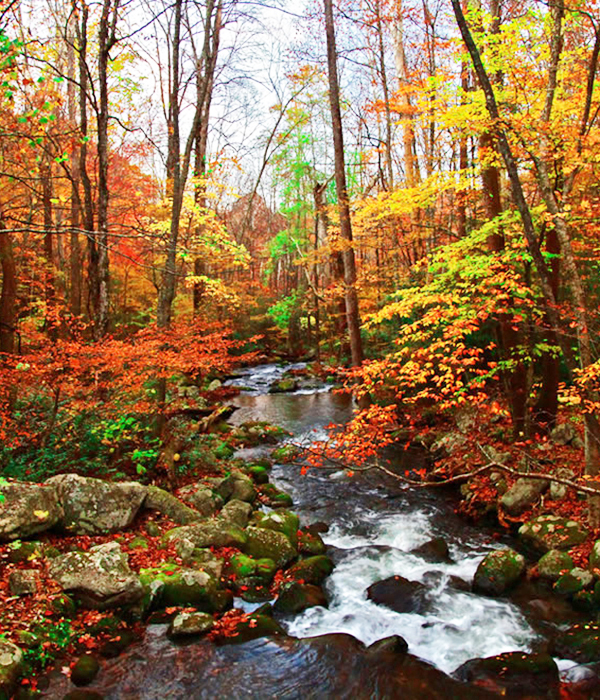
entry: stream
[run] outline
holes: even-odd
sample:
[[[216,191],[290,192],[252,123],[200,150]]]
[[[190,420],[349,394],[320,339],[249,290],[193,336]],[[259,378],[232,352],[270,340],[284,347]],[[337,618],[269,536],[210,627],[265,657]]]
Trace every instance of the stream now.
[[[165,625],[149,625],[143,639],[118,658],[107,662],[92,688],[106,698],[303,698],[474,698],[499,697],[481,689],[454,681],[449,675],[467,660],[512,651],[535,651],[544,648],[545,637],[557,629],[554,622],[536,620],[526,613],[528,600],[536,597],[535,591],[518,604],[514,598],[490,598],[469,592],[470,583],[481,559],[494,548],[515,543],[509,538],[500,541],[491,531],[469,525],[454,513],[452,499],[441,493],[406,488],[375,470],[348,478],[343,471],[310,470],[302,476],[298,465],[274,465],[270,480],[291,495],[302,524],[326,523],[330,528],[322,536],[337,567],[325,583],[330,606],[312,608],[282,622],[292,639],[260,639],[238,646],[216,646],[203,640],[177,645],[167,639]],[[314,384],[293,393],[268,394],[268,387],[286,371],[304,365],[264,365],[243,370],[229,383],[243,385],[244,391],[231,402],[238,408],[229,421],[235,425],[251,420],[270,421],[293,433],[292,441],[305,444],[326,437],[328,424],[347,422],[353,411],[349,397],[331,392],[327,386]],[[427,585],[426,608],[418,614],[397,612],[367,600],[366,589],[373,583],[395,575]],[[452,562],[435,564],[410,551],[435,537],[443,537],[448,544]],[[401,660],[388,649],[371,653],[355,640],[366,645],[399,634],[408,642],[409,652]],[[575,663],[556,659],[564,680],[579,680]],[[247,459],[270,452],[270,446],[240,450],[236,455]],[[422,454],[403,452],[404,468],[418,468]],[[50,697],[61,697],[58,681],[52,684]],[[236,600],[236,605],[251,611],[255,606]]]

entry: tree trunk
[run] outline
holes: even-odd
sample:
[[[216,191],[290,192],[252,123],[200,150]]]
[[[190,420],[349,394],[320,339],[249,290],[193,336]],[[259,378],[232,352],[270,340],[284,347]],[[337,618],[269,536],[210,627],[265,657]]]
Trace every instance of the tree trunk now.
[[[0,268],[2,272],[2,286],[0,294],[0,353],[14,353],[15,349],[17,289],[17,276],[11,236],[4,226],[4,222],[0,220]]]

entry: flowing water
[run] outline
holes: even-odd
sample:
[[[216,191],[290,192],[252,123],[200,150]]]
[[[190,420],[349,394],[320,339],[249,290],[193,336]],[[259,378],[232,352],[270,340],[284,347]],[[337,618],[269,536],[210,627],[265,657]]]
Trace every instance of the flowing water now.
[[[475,569],[486,553],[504,544],[483,529],[472,527],[456,516],[450,500],[442,494],[407,488],[374,471],[347,477],[343,471],[310,470],[304,477],[297,465],[274,465],[272,481],[291,494],[303,524],[323,522],[330,526],[323,537],[337,566],[326,584],[330,606],[313,608],[300,615],[282,621],[294,639],[261,639],[239,646],[216,647],[205,640],[179,646],[167,640],[164,626],[150,626],[143,640],[116,660],[107,662],[93,688],[108,698],[393,698],[468,698],[491,697],[487,691],[465,686],[447,676],[468,659],[510,651],[543,649],[544,634],[555,627],[550,623],[537,624],[512,601],[476,595],[468,591]],[[231,383],[246,387],[232,402],[237,408],[230,421],[237,425],[249,420],[270,421],[294,433],[290,440],[304,444],[326,437],[329,424],[347,422],[353,411],[350,398],[331,392],[326,385],[313,385],[290,394],[267,394],[269,385],[288,370],[303,365],[266,365],[243,370]],[[400,614],[367,599],[366,590],[372,583],[396,575],[428,586],[424,612]],[[452,563],[432,563],[410,551],[435,537],[444,537],[449,546]],[[368,644],[398,634],[408,642],[410,654],[401,661],[388,651],[371,653],[355,640]],[[403,452],[404,468],[419,468],[420,453]],[[69,681],[54,679],[49,696],[61,697]],[[262,447],[238,451],[239,455],[248,459],[272,448]],[[558,665],[573,675],[570,661]],[[253,609],[240,600],[235,604]]]

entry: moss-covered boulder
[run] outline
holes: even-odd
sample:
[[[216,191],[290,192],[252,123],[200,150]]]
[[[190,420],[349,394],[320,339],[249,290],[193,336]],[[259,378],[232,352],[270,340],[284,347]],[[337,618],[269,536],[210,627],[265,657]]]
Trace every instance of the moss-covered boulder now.
[[[245,529],[247,525],[252,511],[252,506],[247,502],[235,499],[233,499],[226,504],[221,511],[219,518]]]
[[[245,554],[237,554],[232,556],[224,570],[224,575],[230,579],[238,581],[243,581],[249,577],[256,577],[265,583],[270,582],[273,578],[277,569],[275,562],[271,559],[267,558],[256,559]]]
[[[233,481],[232,492],[230,498],[249,503],[253,503],[256,499],[257,493],[253,480],[247,475],[240,471],[236,470],[231,472],[231,476]]]
[[[76,661],[71,671],[71,681],[77,686],[86,686],[93,682],[100,670],[100,664],[97,658],[90,654],[85,654]]]
[[[334,568],[334,564],[330,557],[323,555],[318,555],[301,560],[287,570],[287,574],[297,581],[315,585],[320,585],[332,572]]]
[[[520,697],[530,697],[559,698],[559,671],[552,657],[547,654],[529,654],[521,652],[509,652],[487,658],[471,659],[457,669],[454,674],[459,680],[484,686],[499,696]]]
[[[212,490],[216,494],[225,502],[231,498],[233,491],[234,480],[232,474],[227,474],[224,476],[206,478],[204,481],[206,486]]]
[[[235,454],[235,449],[226,442],[222,441],[215,449],[214,452],[215,456],[219,459],[227,460],[231,458]]]
[[[195,525],[184,526],[167,531],[164,536],[164,540],[169,542],[186,539],[193,543],[194,547],[204,548],[213,546],[218,547],[236,547],[241,548],[247,543],[247,535],[245,531],[237,525],[224,519],[215,518]]]
[[[207,613],[199,612],[180,612],[171,622],[167,632],[168,636],[172,638],[196,636],[205,634],[211,631],[216,623],[213,616]]]
[[[573,568],[573,562],[570,556],[565,552],[553,549],[549,551],[540,558],[537,565],[538,574],[542,578],[551,581],[557,581],[561,576],[569,571]]]
[[[275,382],[271,385],[268,392],[272,394],[277,393],[287,393],[295,391],[298,389],[298,383],[295,379],[290,377],[286,377],[279,380]]]
[[[259,485],[265,484],[269,482],[269,474],[268,470],[265,466],[259,465],[254,464],[247,467],[247,471],[253,482]]]
[[[289,443],[274,450],[271,454],[272,459],[276,462],[283,463],[289,462],[296,458],[301,452],[301,448],[293,444]]]
[[[0,638],[0,698],[10,698],[15,688],[15,684],[22,670],[23,658],[23,654],[20,648],[7,640]]]
[[[517,583],[525,571],[525,560],[523,556],[511,549],[503,549],[489,553],[479,565],[476,571],[473,583],[473,591],[490,595],[499,595],[507,591]]]
[[[545,480],[539,479],[520,478],[505,492],[500,501],[502,507],[506,513],[513,516],[517,516],[523,513],[539,500],[541,496],[549,487],[549,482]]]
[[[452,561],[446,539],[439,537],[428,541],[410,551],[411,553],[417,555],[430,562],[451,563]]]
[[[591,587],[594,579],[590,572],[580,568],[573,568],[568,572],[560,576],[553,586],[554,591],[560,595],[567,596],[572,596],[585,589]]]
[[[268,483],[260,487],[260,497],[262,502],[270,508],[289,508],[293,506],[293,500],[291,496],[277,488],[274,484]]]
[[[298,549],[298,538],[299,518],[295,513],[283,509],[264,514],[258,514],[257,525],[259,527],[280,532],[286,536],[294,548]]]
[[[278,569],[284,567],[297,557],[297,551],[292,545],[289,540],[283,533],[268,529],[255,527],[248,527],[245,532],[247,538],[247,542],[242,548],[245,553],[256,559],[269,559],[273,561]]]
[[[306,555],[317,555],[324,554],[326,550],[326,546],[322,539],[318,533],[313,533],[305,529],[298,531],[298,547],[299,553]]]
[[[201,513],[187,506],[172,494],[158,487],[152,485],[147,487],[147,494],[143,505],[145,509],[155,510],[166,516],[171,520],[177,524],[184,525],[197,521],[203,517],[206,513]]]
[[[257,638],[275,636],[287,636],[285,630],[271,616],[254,613],[241,617],[232,630],[228,630],[226,634],[219,635],[214,641],[218,644],[240,644]]]
[[[554,549],[561,550],[567,550],[586,541],[589,532],[577,521],[552,515],[542,515],[522,525],[519,530],[519,537],[524,544],[536,552],[542,554]]]
[[[201,516],[206,517],[213,515],[221,508],[224,502],[223,498],[204,484],[200,483],[196,483],[179,489],[178,493],[178,497],[197,511]]]
[[[285,614],[296,614],[301,612],[310,607],[320,606],[327,607],[327,599],[321,587],[310,584],[302,584],[297,581],[292,581],[282,585],[280,589],[278,597],[274,605],[275,611]]]
[[[592,622],[588,623],[575,624],[565,632],[564,631],[554,639],[551,652],[556,657],[572,659],[582,663],[600,662],[600,623]]]
[[[589,560],[589,567],[592,572],[597,571],[597,575],[600,575],[600,540],[597,540],[594,544],[590,553]]]
[[[202,611],[211,613],[221,611],[227,607],[226,596],[218,588],[216,580],[207,571],[179,567],[165,563],[158,567],[140,570],[140,580],[144,588],[148,588],[157,581],[162,584],[159,600],[156,602],[163,607],[178,606],[193,606]]]
[[[61,520],[64,515],[57,490],[53,485],[42,485],[26,483],[10,482],[2,485],[2,501],[0,501],[0,543],[28,537],[51,528]]]
[[[45,548],[42,543],[35,541],[29,541],[15,540],[8,545],[8,562],[14,564],[18,564],[42,558],[45,554]]]

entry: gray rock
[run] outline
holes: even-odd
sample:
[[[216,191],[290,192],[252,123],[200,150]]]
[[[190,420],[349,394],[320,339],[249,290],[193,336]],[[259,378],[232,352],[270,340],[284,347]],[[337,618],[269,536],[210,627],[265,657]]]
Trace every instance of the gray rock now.
[[[537,567],[540,577],[551,581],[555,581],[559,579],[562,574],[565,573],[573,568],[573,562],[571,558],[566,552],[562,552],[558,550],[550,550],[539,559]]]
[[[193,507],[202,516],[207,517],[213,515],[223,504],[223,499],[204,484],[198,483],[180,489],[177,496],[183,501]]]
[[[237,500],[251,503],[256,499],[257,493],[251,478],[241,472],[236,471],[231,474],[233,481],[232,491],[230,496],[230,500]]]
[[[215,493],[225,501],[229,500],[232,497],[234,485],[234,477],[230,474],[224,477],[213,477],[205,479],[206,485]]]
[[[247,537],[247,542],[243,549],[243,551],[255,559],[268,558],[275,562],[278,568],[284,567],[297,557],[297,551],[292,545],[287,537],[282,533],[267,529],[254,527],[249,527],[245,530]]]
[[[243,528],[247,526],[252,510],[250,503],[240,500],[232,499],[224,506],[220,513],[219,518]]]
[[[145,509],[155,510],[166,516],[178,524],[185,525],[200,520],[204,514],[196,511],[183,504],[179,499],[170,493],[153,485],[147,486],[147,494],[143,505]]]
[[[214,546],[217,547],[243,547],[247,541],[247,537],[245,531],[237,525],[222,519],[216,518],[198,524],[180,527],[168,531],[164,536],[167,541],[186,539],[190,540],[195,546],[201,548]]]
[[[600,540],[596,540],[592,548],[589,558],[589,567],[591,571],[597,570],[600,575]]]
[[[72,534],[99,534],[123,530],[131,524],[143,503],[146,496],[146,487],[134,482],[113,483],[94,478],[84,477],[74,474],[65,474],[50,478],[46,481],[57,489],[60,502],[64,510],[64,516],[59,525],[66,531]]]
[[[500,595],[514,586],[525,572],[525,560],[523,556],[511,549],[495,550],[487,555],[479,565],[476,571],[473,583],[474,591],[490,595]]]
[[[501,504],[504,510],[510,515],[517,516],[529,509],[532,505],[538,501],[541,496],[548,488],[549,482],[545,480],[535,479],[519,478],[501,498]]]
[[[172,621],[168,630],[169,637],[181,637],[204,634],[208,632],[214,627],[215,622],[211,614],[199,612],[180,612]]]
[[[50,577],[57,581],[63,590],[72,591],[85,607],[103,610],[130,604],[140,600],[143,595],[143,589],[137,576],[130,570],[126,556],[116,541],[92,547],[88,552],[69,552],[52,560],[49,570]]]
[[[2,494],[3,498],[0,504],[0,542],[4,542],[27,537],[46,530],[58,523],[63,516],[63,511],[59,501],[57,489],[50,485],[43,485],[15,482],[9,482],[2,485]]]
[[[221,388],[222,387],[222,383],[219,379],[215,379],[207,386],[207,391],[215,391]]]
[[[21,649],[7,640],[0,637],[0,697],[5,698],[12,697],[12,690],[14,690],[14,683],[18,678],[22,670],[23,656]]]
[[[12,594],[17,596],[32,595],[36,593],[37,589],[37,571],[20,569],[12,572],[9,577],[9,587]]]
[[[559,423],[550,431],[550,438],[555,444],[562,445],[567,445],[573,442],[578,436],[575,427],[570,423]]]
[[[543,515],[523,524],[518,531],[519,537],[524,543],[539,553],[544,553],[553,549],[566,550],[585,541],[589,533],[579,522],[553,515]]]
[[[439,452],[443,450],[446,454],[451,455],[457,451],[466,444],[466,438],[463,434],[456,432],[451,432],[446,434],[445,434],[439,438],[431,445],[430,450],[433,453]]]

